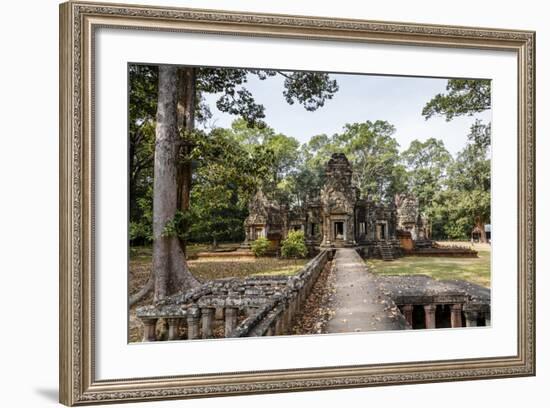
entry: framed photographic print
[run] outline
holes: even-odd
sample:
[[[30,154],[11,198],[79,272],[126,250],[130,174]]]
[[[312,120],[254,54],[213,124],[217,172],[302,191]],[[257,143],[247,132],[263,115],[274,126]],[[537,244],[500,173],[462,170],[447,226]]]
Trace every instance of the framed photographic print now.
[[[83,2],[66,2],[60,6],[60,401],[66,405],[184,398],[535,375],[535,146],[535,33],[529,31],[430,25]]]

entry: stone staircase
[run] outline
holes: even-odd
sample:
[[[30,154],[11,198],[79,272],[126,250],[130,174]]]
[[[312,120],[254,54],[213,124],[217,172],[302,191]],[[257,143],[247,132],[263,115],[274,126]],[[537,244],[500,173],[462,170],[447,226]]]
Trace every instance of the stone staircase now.
[[[393,261],[395,258],[395,256],[393,248],[387,241],[380,241],[378,244],[378,248],[381,256],[384,261]]]

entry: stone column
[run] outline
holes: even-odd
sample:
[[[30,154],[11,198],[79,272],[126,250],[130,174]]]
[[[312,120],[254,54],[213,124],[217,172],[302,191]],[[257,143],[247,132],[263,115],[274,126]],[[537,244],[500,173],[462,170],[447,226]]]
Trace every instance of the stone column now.
[[[451,307],[451,327],[453,328],[462,327],[462,304],[453,304]]]
[[[180,318],[169,318],[167,319],[168,329],[168,340],[178,340],[179,338],[179,334]]]
[[[237,313],[238,309],[236,308],[230,307],[226,307],[225,312],[225,337],[230,337],[231,334],[236,327],[237,323]]]
[[[200,308],[191,308],[187,310],[187,323],[188,339],[190,340],[199,338],[200,328]]]
[[[158,319],[156,318],[142,318],[141,320],[143,324],[144,327],[143,332],[143,337],[142,341],[145,342],[156,341],[156,324]]]
[[[436,327],[436,319],[435,317],[436,305],[432,304],[427,304],[429,305],[424,305],[425,317],[425,323],[426,329],[435,329]]]
[[[323,240],[322,245],[325,246],[330,246],[331,238],[331,228],[329,218],[328,216],[324,216],[323,219]]]
[[[407,304],[402,307],[402,311],[405,318],[407,322],[410,326],[410,329],[413,329],[413,310],[414,306],[411,304]]]
[[[477,325],[477,323],[478,313],[474,311],[468,311],[466,312],[465,313],[466,323],[466,327],[476,327]]]
[[[350,217],[349,215],[347,221],[345,224],[346,225],[345,230],[346,234],[345,238],[347,243],[353,245],[356,243],[355,236],[355,231],[354,224],[355,224],[354,220],[354,216],[353,213]]]
[[[213,308],[203,308],[201,309],[202,319],[202,337],[203,339],[212,338],[213,336],[212,323],[213,322],[214,310]]]

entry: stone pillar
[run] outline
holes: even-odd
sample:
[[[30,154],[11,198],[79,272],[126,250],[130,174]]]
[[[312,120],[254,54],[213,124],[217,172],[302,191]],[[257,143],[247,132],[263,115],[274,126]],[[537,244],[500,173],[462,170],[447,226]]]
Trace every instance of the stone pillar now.
[[[213,336],[212,323],[213,322],[214,310],[213,308],[203,308],[201,309],[202,319],[202,337],[203,339],[212,338]]]
[[[330,246],[331,229],[330,226],[329,217],[327,216],[323,216],[323,237],[321,245],[324,246]]]
[[[226,307],[225,312],[225,337],[230,337],[231,334],[236,327],[237,323],[237,313],[238,309],[236,308],[230,307]]]
[[[462,304],[453,304],[451,307],[451,327],[453,328],[462,327]]]
[[[425,323],[426,329],[435,329],[436,327],[436,319],[435,317],[436,305],[432,304],[427,304],[429,305],[424,305],[425,317]]]
[[[143,337],[142,341],[145,342],[156,341],[156,324],[158,319],[156,318],[142,318],[141,320],[143,324],[144,327],[143,332]]]
[[[485,313],[485,325],[487,326],[491,326],[491,312],[489,311]]]
[[[191,308],[187,310],[187,323],[188,339],[190,340],[199,338],[200,330],[200,309],[196,308]]]
[[[179,334],[180,318],[169,318],[167,319],[168,329],[168,340],[178,340],[179,338]]]
[[[465,313],[466,323],[466,327],[476,327],[477,325],[477,323],[478,313],[474,311],[468,311],[466,312]]]
[[[407,322],[410,326],[410,329],[413,329],[413,310],[414,306],[411,304],[407,304],[402,307],[403,314]]]

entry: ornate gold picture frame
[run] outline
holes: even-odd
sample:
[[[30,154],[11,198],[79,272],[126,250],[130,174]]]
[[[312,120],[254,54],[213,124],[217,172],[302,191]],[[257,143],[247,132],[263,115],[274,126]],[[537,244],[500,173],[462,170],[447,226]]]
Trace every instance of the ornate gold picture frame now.
[[[60,402],[67,405],[154,400],[356,387],[525,376],[535,375],[535,33],[530,31],[428,25],[235,12],[79,2],[66,2],[60,7]],[[404,46],[419,46],[513,52],[517,59],[517,197],[510,198],[517,201],[517,265],[507,272],[517,274],[517,352],[512,355],[430,361],[400,362],[247,371],[169,376],[147,376],[136,378],[98,379],[96,374],[95,317],[96,282],[95,277],[95,154],[95,34],[99,28],[148,32],[179,32],[282,39],[319,40],[343,43],[364,43]]]

